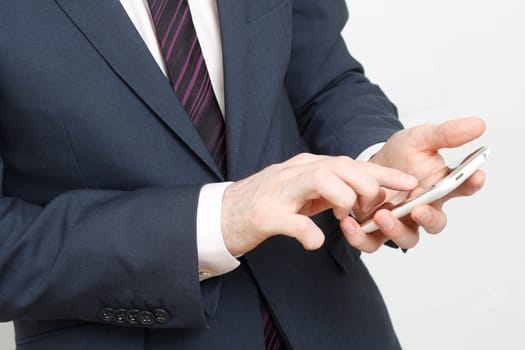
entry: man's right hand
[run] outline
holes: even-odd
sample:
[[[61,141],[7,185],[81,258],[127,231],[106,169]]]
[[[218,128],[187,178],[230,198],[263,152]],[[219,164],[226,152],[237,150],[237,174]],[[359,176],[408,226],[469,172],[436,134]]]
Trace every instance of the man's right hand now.
[[[269,237],[280,234],[295,238],[308,250],[318,249],[324,243],[324,235],[320,228],[309,217],[331,208],[336,218],[342,221],[354,208],[360,208],[365,211],[383,201],[386,194],[381,187],[402,191],[411,190],[417,186],[417,179],[400,171],[365,162],[356,161],[344,156],[332,157],[304,153],[296,156],[282,163],[270,166],[247,178],[231,184],[225,191],[222,200],[221,227],[226,247],[233,256],[239,256],[247,253]]]

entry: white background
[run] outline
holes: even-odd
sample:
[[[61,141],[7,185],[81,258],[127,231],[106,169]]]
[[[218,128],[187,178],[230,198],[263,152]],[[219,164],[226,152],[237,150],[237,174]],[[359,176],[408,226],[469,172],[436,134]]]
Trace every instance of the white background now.
[[[351,18],[344,34],[351,51],[366,66],[369,77],[380,85],[399,108],[402,119],[407,126],[428,122],[435,123],[457,117],[475,115],[483,117],[487,124],[487,132],[480,141],[468,146],[469,150],[483,143],[493,151],[485,166],[488,177],[485,188],[473,198],[460,199],[446,206],[450,224],[440,236],[423,236],[419,246],[405,255],[387,248],[374,255],[364,257],[383,293],[402,344],[408,350],[525,349],[524,329],[525,325],[525,229],[520,217],[523,213],[523,175],[525,155],[525,2],[518,0],[485,1],[481,0],[410,1],[406,0],[351,0],[349,4]],[[446,159],[455,160],[459,152],[444,152]]]
[[[485,167],[488,177],[485,188],[474,198],[457,200],[446,207],[449,214],[449,226],[440,236],[423,236],[420,245],[405,255],[386,247],[374,255],[364,257],[384,295],[403,347],[408,350],[525,349],[523,333],[525,326],[525,231],[520,219],[524,191],[522,186],[525,152],[525,4],[522,0],[444,0],[440,1],[378,0],[351,0],[349,4],[351,18],[344,34],[351,51],[366,67],[368,76],[380,85],[399,108],[402,120],[408,126],[429,122],[435,123],[462,116],[477,115],[486,119],[488,130],[481,140],[468,146],[468,151],[483,143],[491,147],[492,153]],[[14,350],[12,326],[0,324],[0,349]],[[461,154],[456,151],[448,151],[443,153],[448,160],[454,160]]]

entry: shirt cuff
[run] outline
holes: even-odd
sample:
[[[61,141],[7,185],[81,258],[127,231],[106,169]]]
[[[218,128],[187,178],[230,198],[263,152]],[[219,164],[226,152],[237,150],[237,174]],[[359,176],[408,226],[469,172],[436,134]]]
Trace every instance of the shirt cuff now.
[[[233,182],[224,182],[220,183],[214,183],[203,186],[200,192],[197,213],[197,242],[199,273],[199,279],[200,281],[227,273],[238,267],[241,263],[237,259],[230,254],[225,245],[221,229],[221,219],[222,199],[225,189]]]
[[[383,141],[382,143],[378,143],[371,146],[367,148],[356,157],[355,160],[360,161],[366,162],[370,160],[383,146],[385,144]],[[356,219],[359,223],[359,221],[353,210],[350,210],[350,215]]]
[[[355,160],[362,161],[368,161],[383,147],[385,143],[383,141],[382,143],[378,143],[371,146],[367,148],[362,152],[359,155]]]

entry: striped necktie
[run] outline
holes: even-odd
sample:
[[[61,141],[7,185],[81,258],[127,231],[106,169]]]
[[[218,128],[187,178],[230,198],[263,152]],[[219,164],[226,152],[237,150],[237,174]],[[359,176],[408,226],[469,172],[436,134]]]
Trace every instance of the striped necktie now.
[[[157,35],[163,54],[167,69],[168,77],[175,92],[192,122],[224,175],[226,176],[226,161],[224,120],[212,87],[208,72],[192,20],[187,0],[148,0]]]
[[[192,20],[187,0],[148,0],[152,16],[163,53],[168,72],[168,76],[175,92],[221,170],[226,173],[224,126],[224,122],[215,96],[212,89],[211,83]],[[271,350],[281,350],[286,348],[264,303],[261,299],[261,311],[266,349]]]

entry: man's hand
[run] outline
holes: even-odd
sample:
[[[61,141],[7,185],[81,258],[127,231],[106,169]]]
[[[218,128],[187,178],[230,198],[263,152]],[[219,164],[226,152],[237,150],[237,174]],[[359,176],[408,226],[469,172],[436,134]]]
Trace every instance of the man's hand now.
[[[347,157],[332,157],[309,154],[300,154],[285,162],[271,166],[247,178],[232,184],[225,191],[223,196],[221,218],[221,227],[226,246],[232,255],[238,256],[246,253],[271,236],[281,234],[296,238],[307,249],[317,249],[324,243],[324,236],[321,230],[309,217],[331,208],[336,218],[342,220],[348,217],[350,210],[358,204],[360,208],[372,208],[385,199],[385,192],[381,187],[402,191],[409,191],[417,186],[417,179],[398,170],[386,168],[375,164],[355,161]]]
[[[443,159],[438,151],[443,148],[452,148],[460,146],[481,136],[486,128],[483,120],[476,118],[465,118],[445,122],[438,125],[421,125],[401,131],[393,135],[371,161],[376,164],[398,169],[417,177],[419,181],[427,178],[445,166]],[[453,197],[472,195],[483,186],[485,176],[482,171],[477,171],[464,183],[450,194],[431,204],[418,206],[413,209],[409,217],[397,219],[387,210],[381,209],[374,215],[374,219],[380,230],[370,234],[364,233],[357,222],[352,218],[346,218],[341,221],[341,227],[349,242],[355,247],[366,252],[374,252],[387,241],[392,240],[399,246],[403,248],[411,248],[416,245],[419,239],[419,226],[429,233],[440,233],[446,225],[447,219],[442,209],[443,204]]]

